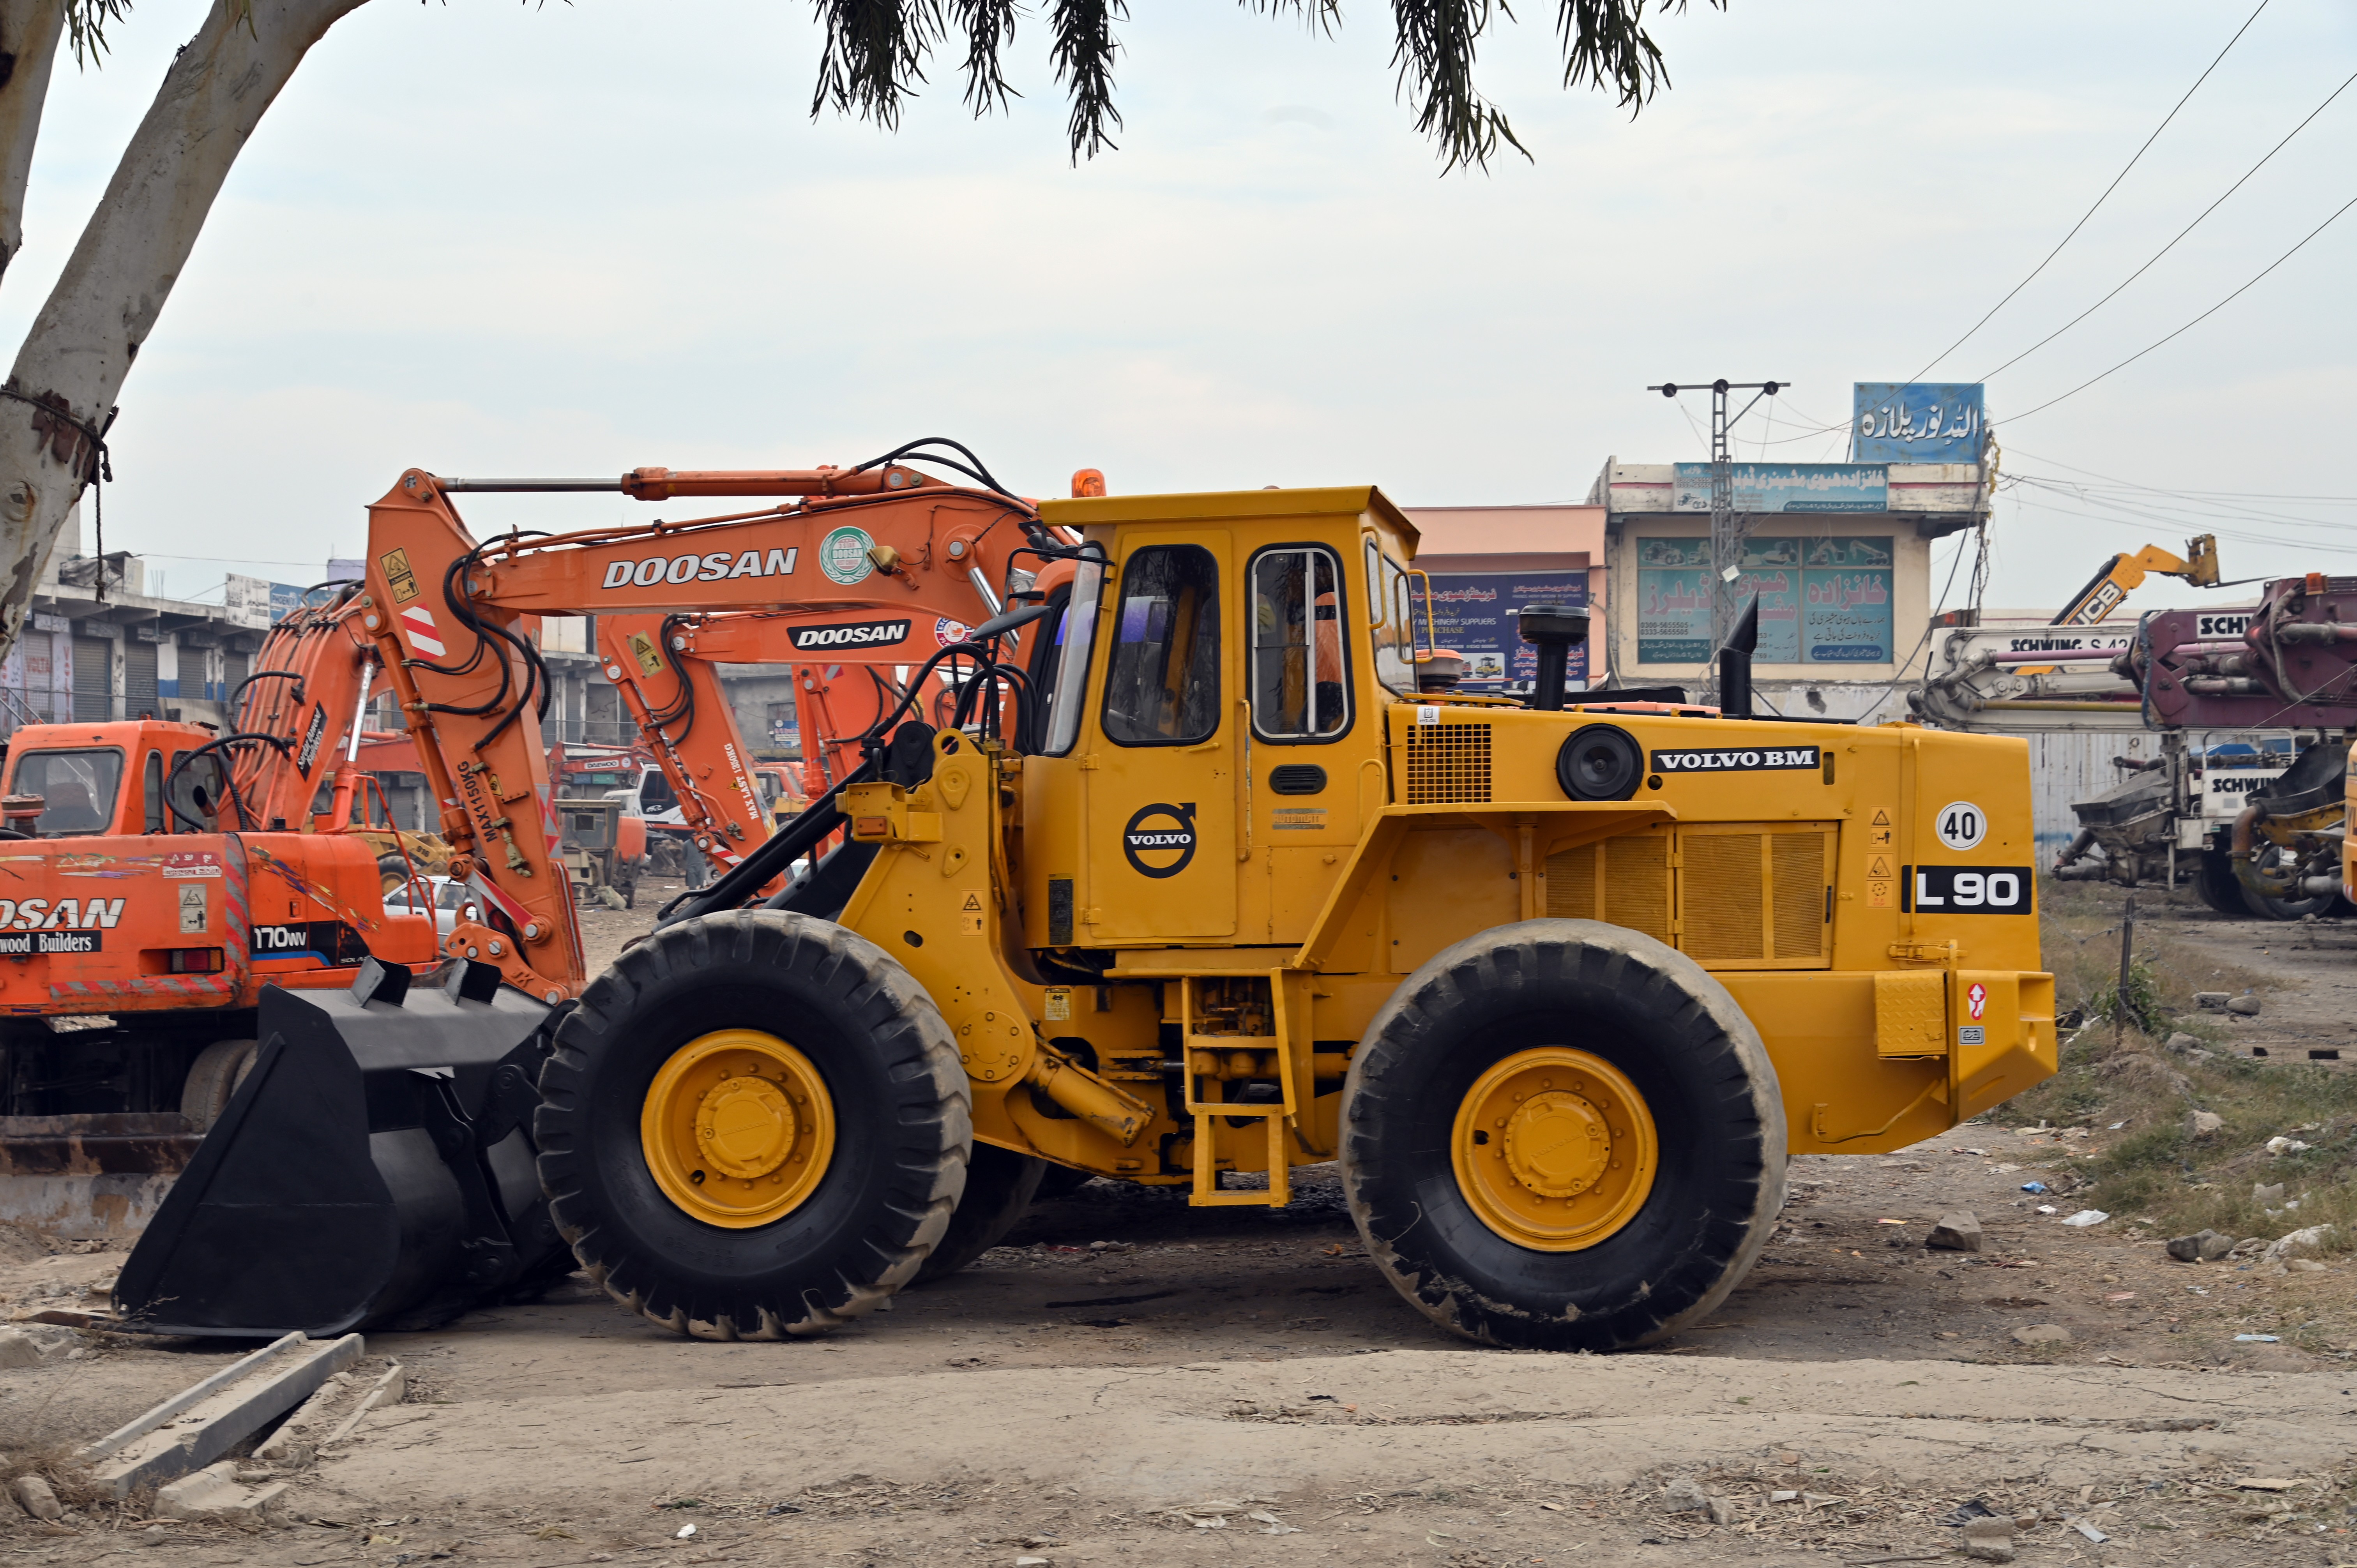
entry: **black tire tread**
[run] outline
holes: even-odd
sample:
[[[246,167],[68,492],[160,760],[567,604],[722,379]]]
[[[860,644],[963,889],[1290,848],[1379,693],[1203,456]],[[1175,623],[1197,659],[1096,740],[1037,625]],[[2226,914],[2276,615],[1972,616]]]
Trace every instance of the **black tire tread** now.
[[[1446,1330],[1480,1342],[1512,1348],[1622,1348],[1657,1341],[1709,1316],[1745,1277],[1767,1244],[1786,1196],[1787,1130],[1775,1069],[1757,1030],[1723,985],[1689,957],[1642,933],[1597,921],[1546,918],[1494,928],[1446,948],[1406,978],[1374,1016],[1353,1058],[1345,1092],[1340,1162],[1345,1197],[1363,1240],[1384,1276],[1408,1303]],[[1568,969],[1584,980],[1641,1001],[1642,1010],[1687,1033],[1715,1034],[1726,1042],[1733,1081],[1717,1086],[1725,1093],[1748,1095],[1760,1145],[1760,1175],[1733,1240],[1706,1263],[1717,1271],[1714,1281],[1682,1304],[1673,1300],[1633,1332],[1623,1326],[1599,1344],[1567,1319],[1542,1320],[1514,1304],[1488,1299],[1463,1280],[1445,1277],[1405,1256],[1397,1243],[1405,1231],[1382,1237],[1366,1194],[1370,1165],[1384,1156],[1367,1127],[1383,1070],[1420,1044],[1418,1037],[1441,1015],[1506,993],[1533,976]]]
[[[947,1230],[920,1267],[913,1283],[921,1286],[964,1269],[995,1246],[1014,1228],[1032,1204],[1049,1165],[1046,1160],[976,1142],[969,1165],[965,1187]]]
[[[631,946],[588,989],[559,1031],[541,1079],[542,1106],[533,1123],[542,1179],[557,1227],[589,1275],[617,1301],[675,1333],[709,1340],[771,1340],[821,1336],[877,1309],[911,1280],[949,1228],[964,1185],[972,1140],[969,1088],[952,1034],[929,994],[899,963],[870,941],[841,926],[780,910],[724,911],[667,926]],[[580,1166],[594,1157],[573,1124],[590,1064],[589,1043],[627,1026],[642,997],[669,980],[691,983],[727,963],[798,968],[874,1024],[873,1047],[888,1054],[890,1075],[914,1090],[916,1120],[938,1120],[942,1148],[926,1169],[903,1169],[925,1193],[918,1208],[881,1205],[860,1245],[870,1262],[857,1280],[839,1272],[833,1300],[806,1291],[791,1316],[762,1306],[752,1323],[726,1312],[693,1319],[683,1305],[661,1310],[648,1289],[618,1282],[617,1272],[644,1268],[607,1229],[579,1184]]]

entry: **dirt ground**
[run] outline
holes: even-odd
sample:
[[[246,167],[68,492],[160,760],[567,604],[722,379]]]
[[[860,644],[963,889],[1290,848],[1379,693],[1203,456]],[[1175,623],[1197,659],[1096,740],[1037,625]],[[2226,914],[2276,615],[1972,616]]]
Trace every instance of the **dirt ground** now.
[[[683,1563],[1269,1564],[1863,1563],[1959,1560],[1961,1507],[2017,1515],[2022,1563],[2357,1564],[2357,1272],[2340,1255],[2314,1273],[2253,1261],[2178,1264],[2133,1214],[2072,1230],[2070,1196],[2023,1193],[2031,1180],[2060,1188],[2122,1128],[2014,1129],[1979,1122],[1900,1154],[1796,1159],[1789,1207],[1761,1263],[1708,1324],[1646,1351],[1600,1359],[1484,1352],[1443,1335],[1399,1301],[1365,1258],[1328,1167],[1300,1172],[1287,1209],[1190,1209],[1178,1194],[1096,1183],[1040,1205],[981,1263],[823,1341],[773,1345],[684,1343],[625,1313],[577,1278],[540,1304],[477,1314],[435,1334],[371,1337],[413,1371],[411,1395],[295,1486],[286,1520],[250,1533],[91,1506],[46,1528],[0,1505],[0,1559],[81,1563],[118,1551],[165,1563],[324,1563],[497,1561],[556,1568],[663,1554]],[[2268,978],[2261,1016],[2230,1027],[2226,1047],[2304,1062],[2311,1044],[2357,1044],[2357,921],[2296,928],[2224,919],[2146,894],[2142,914]],[[219,1366],[226,1347],[135,1345],[92,1334],[38,1368],[0,1371],[0,1455],[63,1451]],[[122,1261],[0,1237],[0,1317],[82,1303]],[[1925,1250],[1930,1224],[1957,1208],[1977,1214],[1988,1238],[1980,1254]],[[651,888],[630,915],[591,914],[588,939],[609,956],[669,893]],[[1720,1500],[1717,1511],[1674,1509],[1674,1480]]]

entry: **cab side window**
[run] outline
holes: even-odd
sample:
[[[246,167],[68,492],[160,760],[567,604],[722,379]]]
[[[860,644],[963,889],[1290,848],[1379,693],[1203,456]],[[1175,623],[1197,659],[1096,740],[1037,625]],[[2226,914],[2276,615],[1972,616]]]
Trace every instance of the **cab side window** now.
[[[1335,739],[1350,727],[1351,713],[1340,562],[1331,551],[1317,546],[1281,546],[1258,553],[1250,566],[1253,625],[1250,675],[1254,731],[1262,738],[1277,741],[1318,741]]]
[[[144,811],[144,832],[157,833],[168,831],[164,797],[164,777],[162,752],[149,751],[144,767],[143,782]]]
[[[1106,673],[1103,725],[1108,739],[1124,746],[1186,745],[1206,741],[1217,729],[1221,712],[1217,567],[1211,553],[1199,546],[1161,546],[1138,549],[1122,565],[1115,587],[1117,620]]]

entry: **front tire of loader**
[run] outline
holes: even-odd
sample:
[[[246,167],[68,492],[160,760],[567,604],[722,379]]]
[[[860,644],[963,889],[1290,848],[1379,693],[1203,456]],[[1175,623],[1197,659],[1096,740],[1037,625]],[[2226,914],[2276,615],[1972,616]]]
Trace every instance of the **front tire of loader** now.
[[[926,1284],[964,1269],[998,1243],[1030,1208],[1049,1162],[977,1142],[974,1147],[964,1190],[946,1231],[916,1273],[914,1283]]]
[[[912,1278],[948,1229],[964,1187],[972,1145],[969,1088],[951,1034],[931,998],[890,955],[845,928],[786,911],[728,911],[672,924],[635,945],[590,986],[557,1032],[533,1129],[554,1218],[583,1265],[616,1299],[677,1332],[712,1339],[770,1339],[822,1334],[873,1309]]]
[[[1481,1343],[1518,1348],[1605,1351],[1642,1344],[1676,1331],[1712,1312],[1749,1271],[1771,1231],[1785,1192],[1786,1130],[1776,1074],[1755,1028],[1722,985],[1686,956],[1639,932],[1588,920],[1540,919],[1502,927],[1454,944],[1411,974],[1375,1017],[1353,1058],[1345,1090],[1340,1169],[1347,1202],[1370,1251],[1401,1295],[1439,1326]]]

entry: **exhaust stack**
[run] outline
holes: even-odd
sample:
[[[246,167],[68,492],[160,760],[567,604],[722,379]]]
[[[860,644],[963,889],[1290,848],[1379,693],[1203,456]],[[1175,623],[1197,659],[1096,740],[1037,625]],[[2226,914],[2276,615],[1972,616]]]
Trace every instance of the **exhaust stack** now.
[[[1718,704],[1723,717],[1743,719],[1752,718],[1752,659],[1758,640],[1760,605],[1756,595],[1748,604],[1728,636],[1727,641],[1718,651]]]
[[[1589,612],[1586,607],[1547,604],[1523,606],[1517,616],[1519,636],[1538,648],[1537,678],[1529,706],[1543,711],[1560,711],[1565,705],[1569,649],[1586,642],[1588,634]]]

